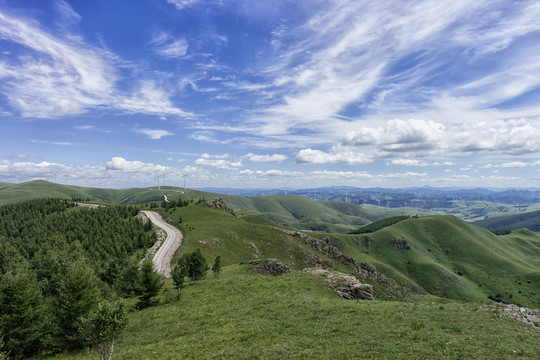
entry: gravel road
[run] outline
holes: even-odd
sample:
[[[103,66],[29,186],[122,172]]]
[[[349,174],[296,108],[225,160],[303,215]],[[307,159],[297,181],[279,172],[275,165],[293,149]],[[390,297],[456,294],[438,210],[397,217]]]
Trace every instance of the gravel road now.
[[[175,252],[180,245],[182,240],[182,233],[176,228],[164,221],[158,213],[151,211],[142,211],[152,222],[152,223],[161,228],[166,232],[167,236],[162,245],[153,257],[153,263],[156,271],[165,277],[169,279],[171,271],[171,261]]]

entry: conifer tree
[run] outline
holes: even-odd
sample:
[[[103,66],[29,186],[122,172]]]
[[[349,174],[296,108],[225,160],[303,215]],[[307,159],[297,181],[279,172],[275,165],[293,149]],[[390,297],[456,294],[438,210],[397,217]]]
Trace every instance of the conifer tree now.
[[[153,264],[151,260],[147,260],[142,263],[139,280],[139,302],[137,306],[140,308],[144,308],[155,305],[158,303],[157,297],[160,291],[163,286],[163,283],[160,275],[156,273]]]
[[[93,310],[99,301],[100,297],[98,286],[99,281],[91,268],[84,262],[78,261],[68,265],[63,279],[59,283],[58,295],[53,300],[54,305],[53,310],[56,316],[55,346],[59,349],[72,349],[81,348],[87,345],[87,343],[79,330],[82,318],[87,316],[89,312]]]
[[[218,277],[221,271],[221,255],[219,255],[215,258],[214,265],[212,266],[212,270],[216,278],[217,277]]]
[[[42,340],[45,333],[44,324],[43,298],[39,284],[31,271],[20,269],[15,273],[10,271],[0,276],[0,353],[7,354],[15,358],[21,356],[29,356],[36,353],[42,346]]]

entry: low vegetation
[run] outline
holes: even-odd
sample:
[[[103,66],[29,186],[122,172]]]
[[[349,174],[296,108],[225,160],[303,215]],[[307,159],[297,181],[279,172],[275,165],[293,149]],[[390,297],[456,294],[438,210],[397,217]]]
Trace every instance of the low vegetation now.
[[[501,318],[497,307],[460,303],[451,303],[433,297],[416,303],[381,301],[344,300],[331,290],[323,276],[306,275],[299,271],[277,277],[255,274],[248,265],[225,267],[220,278],[210,277],[186,287],[180,301],[173,300],[169,303],[130,314],[129,322],[124,334],[117,341],[115,355],[116,359],[172,359],[181,358],[206,359],[215,358],[238,359],[273,359],[296,358],[325,359],[354,358],[377,359],[460,358],[510,358],[535,359],[540,351],[538,332],[531,327],[508,318]],[[56,359],[94,359],[94,353],[89,351],[60,355]]]
[[[402,215],[400,216],[396,216],[383,219],[364,226],[356,230],[349,232],[352,234],[362,234],[371,233],[382,229],[388,226],[390,226],[399,222],[410,218],[410,216]]]

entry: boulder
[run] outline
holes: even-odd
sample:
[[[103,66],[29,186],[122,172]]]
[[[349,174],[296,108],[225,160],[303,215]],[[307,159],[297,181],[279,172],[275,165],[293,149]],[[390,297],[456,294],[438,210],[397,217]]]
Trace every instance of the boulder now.
[[[349,300],[361,299],[368,300],[374,300],[373,293],[373,287],[368,284],[363,284],[354,276],[331,270],[317,268],[313,269],[304,269],[303,273],[308,273],[314,275],[321,275],[325,276],[327,281],[332,289],[340,296]]]
[[[250,264],[255,272],[265,275],[280,276],[292,272],[291,268],[275,259],[263,259],[259,260],[254,260],[245,262],[241,262],[241,264]]]
[[[206,204],[209,208],[216,209],[222,209],[230,213],[234,216],[236,216],[235,212],[230,208],[228,207],[223,199],[219,198],[215,198],[215,199],[207,201],[206,200]]]

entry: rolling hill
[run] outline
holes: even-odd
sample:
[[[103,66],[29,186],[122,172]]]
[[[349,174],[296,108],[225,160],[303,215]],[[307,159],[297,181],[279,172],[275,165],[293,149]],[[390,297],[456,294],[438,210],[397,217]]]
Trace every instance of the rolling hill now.
[[[517,231],[509,235],[499,236],[452,216],[422,216],[408,219],[369,234],[357,235],[337,235],[317,234],[319,238],[329,237],[331,244],[339,248],[342,252],[362,261],[371,262],[381,272],[403,284],[421,292],[425,292],[450,299],[466,301],[484,301],[488,298],[538,308],[540,288],[540,235],[527,231]]]
[[[533,231],[540,232],[540,210],[537,211],[533,211],[510,215],[493,217],[480,221],[474,222],[475,225],[491,230],[508,229],[513,230],[525,228]]]
[[[157,209],[184,233],[184,242],[173,259],[199,248],[210,264],[220,254],[224,272],[217,278],[212,277],[187,287],[178,302],[170,280],[161,296],[161,306],[131,312],[129,326],[118,342],[115,357],[135,359],[154,358],[285,358],[289,357],[312,358],[347,357],[352,353],[368,358],[466,357],[505,358],[517,353],[524,358],[533,358],[540,351],[535,330],[513,320],[500,318],[498,307],[481,304],[503,302],[539,309],[540,277],[540,234],[520,229],[502,237],[450,215],[416,216],[373,228],[372,232],[361,234],[296,231],[321,228],[327,231],[345,231],[396,214],[381,207],[362,207],[347,203],[315,201],[302,196],[280,195],[257,197],[220,196],[235,210],[236,216],[222,209],[209,208],[202,199],[215,198],[218,194],[176,188],[112,190],[61,186],[43,182],[32,182],[0,188],[0,199],[13,199],[19,196],[46,196],[92,198],[110,202],[140,204],[161,203],[165,194],[171,200],[190,200],[188,206]],[[375,301],[346,301],[331,290],[323,277],[301,271],[307,267],[327,268],[355,275],[361,282],[373,285]],[[256,274],[242,261],[274,258],[293,269],[292,273],[278,277]],[[54,358],[83,359],[94,357],[91,351],[58,354]]]

